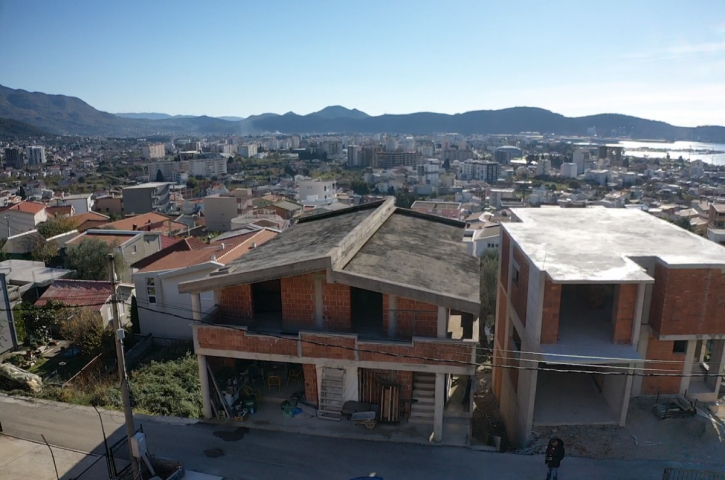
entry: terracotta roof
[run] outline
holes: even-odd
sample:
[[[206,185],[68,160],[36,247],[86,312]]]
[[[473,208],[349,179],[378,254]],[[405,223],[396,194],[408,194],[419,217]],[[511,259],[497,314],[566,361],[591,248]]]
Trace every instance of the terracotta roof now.
[[[161,249],[163,249],[171,246],[177,243],[182,240],[176,238],[163,235],[160,237],[161,243]]]
[[[93,307],[100,309],[102,305],[109,301],[112,291],[110,282],[104,281],[71,280],[59,279],[52,284],[34,304],[38,306],[43,306],[50,300],[61,302],[68,305]]]
[[[74,223],[77,228],[83,224],[88,221],[101,221],[108,222],[109,217],[96,212],[87,212],[74,215],[70,218]]]
[[[86,232],[73,239],[66,243],[66,245],[74,245],[79,243],[87,239],[96,239],[101,241],[105,243],[110,246],[119,245],[124,243],[134,237],[134,235],[128,234],[115,234],[111,233],[107,234],[90,234]]]
[[[268,230],[262,230],[246,237],[243,241],[237,242],[222,242],[212,247],[197,250],[187,251],[179,251],[171,253],[139,270],[139,272],[149,272],[179,269],[209,262],[215,257],[215,261],[225,265],[237,259],[252,249],[254,243],[258,246],[275,237],[278,233]]]
[[[100,228],[108,222],[105,220],[88,220],[76,227],[77,231],[82,233],[90,229],[95,229]]]
[[[51,216],[55,216],[64,215],[71,216],[73,213],[73,205],[67,205],[65,206],[50,206],[46,207],[46,211],[47,215]]]
[[[133,225],[137,225],[137,229],[141,229],[145,224],[156,224],[162,222],[168,222],[171,218],[160,214],[152,212],[125,218],[114,222],[108,223],[107,226],[111,226],[118,230],[133,230]]]
[[[196,250],[209,247],[209,245],[194,237],[190,237],[178,241],[132,264],[132,268],[141,269],[175,252]]]
[[[46,205],[41,203],[25,201],[9,207],[9,210],[13,210],[28,213],[36,214],[40,212],[47,207]]]

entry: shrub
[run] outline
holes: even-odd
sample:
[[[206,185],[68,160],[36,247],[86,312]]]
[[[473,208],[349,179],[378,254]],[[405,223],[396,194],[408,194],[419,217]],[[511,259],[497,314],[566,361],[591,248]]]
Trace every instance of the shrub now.
[[[82,308],[77,310],[66,320],[62,322],[60,331],[64,338],[81,348],[82,352],[94,356],[100,354],[108,344],[108,337],[113,338],[113,331],[104,327],[100,313],[89,308]]]

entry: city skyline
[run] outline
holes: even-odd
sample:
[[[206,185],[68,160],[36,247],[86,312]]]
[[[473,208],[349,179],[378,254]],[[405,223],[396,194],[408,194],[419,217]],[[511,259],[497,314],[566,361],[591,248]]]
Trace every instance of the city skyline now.
[[[158,112],[172,115],[247,116],[270,112],[308,114],[333,104],[358,109],[372,115],[421,112],[456,113],[523,106],[540,107],[568,116],[620,113],[686,126],[725,125],[725,4],[704,0],[697,9],[673,2],[615,2],[583,8],[578,2],[562,1],[544,6],[528,0],[505,6],[480,5],[476,2],[398,2],[394,4],[309,2],[304,5],[287,2],[243,5],[224,1],[209,5],[190,4],[181,9],[171,2],[112,4],[79,1],[73,5],[33,1],[0,4],[0,62],[11,67],[0,72],[0,84],[13,88],[79,97],[98,109],[110,112]]]

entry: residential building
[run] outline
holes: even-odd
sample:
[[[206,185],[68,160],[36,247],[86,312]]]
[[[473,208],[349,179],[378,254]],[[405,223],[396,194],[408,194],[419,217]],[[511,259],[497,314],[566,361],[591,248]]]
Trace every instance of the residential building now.
[[[10,167],[16,169],[20,169],[24,168],[26,161],[21,149],[17,147],[9,147],[4,149],[5,161],[5,166]]]
[[[105,196],[97,197],[93,207],[94,211],[108,215],[114,214],[115,215],[123,215],[124,211],[123,206],[123,199],[121,196],[107,195]]]
[[[589,150],[583,149],[577,149],[573,151],[572,159],[572,163],[577,164],[577,175],[582,174],[585,172],[587,165],[591,159],[591,154]]]
[[[0,224],[0,239],[6,239],[10,237],[37,229],[38,225],[48,220],[45,204],[27,201],[24,201],[0,211],[0,215],[4,221]]]
[[[133,231],[94,229],[90,229],[67,242],[65,247],[70,247],[78,244],[86,240],[93,239],[100,241],[113,248],[114,253],[118,253],[123,257],[124,268],[120,271],[116,271],[120,282],[129,283],[132,281],[132,273],[130,265],[151,255],[157,252],[163,248],[163,240],[169,237],[164,237],[161,232],[145,232]]]
[[[293,202],[287,201],[280,201],[265,208],[272,210],[284,220],[290,220],[296,215],[302,212],[302,205]]]
[[[148,164],[148,173],[150,179],[156,179],[160,171],[164,181],[179,183],[183,179],[185,174],[189,176],[199,176],[207,178],[223,176],[227,174],[227,168],[228,162],[227,158],[213,156],[208,158],[193,158],[188,160],[176,161],[167,161],[153,162]]]
[[[707,232],[707,239],[725,246],[725,203],[714,203],[709,206]]]
[[[464,223],[395,208],[392,197],[384,201],[351,207],[344,210],[301,219],[293,227],[205,278],[179,283],[179,292],[191,294],[194,345],[200,366],[204,417],[210,418],[216,397],[211,395],[208,365],[214,375],[225,365],[239,365],[240,370],[249,362],[296,364],[301,371],[307,401],[318,405],[318,417],[339,420],[344,401],[374,402],[383,385],[401,400],[382,409],[382,415],[397,417],[402,409],[401,422],[417,421],[430,425],[434,442],[443,440],[444,424],[453,420],[445,415],[447,385],[451,382],[466,386],[475,373],[475,354],[478,341],[478,322],[473,321],[480,309],[478,261],[467,254],[460,238]],[[217,309],[203,317],[201,297],[213,290]],[[326,386],[331,376],[344,387],[331,395]],[[464,418],[470,419],[473,394],[468,396],[462,408]],[[466,323],[471,327],[449,332],[454,322]]]
[[[258,153],[258,149],[256,144],[246,144],[238,146],[238,152],[240,156],[248,158],[252,157]]]
[[[97,311],[104,327],[112,327],[113,323],[112,284],[108,281],[100,281],[60,279],[54,281],[35,303],[36,306],[44,306],[50,301],[61,303],[65,305],[90,309]],[[119,300],[118,304],[119,316],[122,326],[130,321],[130,304],[132,295],[128,288],[119,289]],[[120,292],[128,292],[124,295]]]
[[[160,232],[166,236],[173,236],[187,231],[189,227],[186,224],[174,221],[171,217],[153,212],[128,217],[112,222],[103,224],[103,228],[127,231],[145,231],[149,232],[154,231]]]
[[[38,166],[42,165],[46,163],[45,151],[45,147],[41,146],[26,146],[26,154],[27,162],[29,166]]]
[[[562,163],[560,168],[561,176],[567,179],[573,179],[577,178],[578,174],[578,168],[576,163],[571,162],[567,163]]]
[[[230,195],[215,195],[208,196],[203,199],[205,221],[207,231],[214,232],[226,232],[232,230],[232,220],[239,215],[238,204],[238,199]]]
[[[142,145],[142,154],[143,158],[148,159],[164,158],[166,153],[165,149],[165,145],[162,143],[153,143],[155,144]]]
[[[81,233],[92,228],[98,228],[109,223],[109,216],[104,215],[96,212],[85,212],[87,213],[78,214],[71,216],[70,219],[73,223],[77,231]]]
[[[51,204],[58,206],[73,206],[74,212],[77,214],[92,212],[94,201],[91,193],[81,194],[65,194],[64,192],[60,198],[57,197],[52,199]]]
[[[421,163],[422,159],[422,155],[418,153],[396,151],[392,152],[387,151],[385,152],[376,152],[375,157],[375,163],[373,167],[387,169],[403,166],[408,167],[415,167]]]
[[[342,155],[342,142],[338,140],[330,140],[322,142],[321,147],[325,154],[329,157],[336,157]]]
[[[269,230],[261,229],[244,235],[227,239],[222,242],[186,251],[173,251],[140,268],[133,276],[136,290],[138,306],[140,332],[144,335],[151,334],[155,337],[192,339],[192,330],[190,322],[180,321],[179,316],[187,315],[192,309],[191,296],[179,293],[178,284],[203,278],[273,238],[278,234]],[[209,314],[215,307],[214,292],[210,291],[200,296],[202,314]]]
[[[509,440],[515,445],[524,445],[532,439],[531,428],[538,425],[578,424],[585,425],[600,424],[625,425],[630,397],[685,394],[701,401],[717,400],[725,354],[725,248],[636,209],[575,209],[543,208],[539,209],[512,209],[511,222],[502,224],[494,349],[493,390],[499,401]],[[664,376],[645,375],[652,372],[669,374]]]
[[[596,170],[587,170],[585,173],[585,179],[589,180],[593,180],[601,185],[605,185],[609,182],[611,178],[611,174],[610,170],[604,169],[598,169]]]
[[[484,181],[488,183],[496,183],[499,177],[500,171],[500,164],[495,162],[491,162],[475,160],[468,160],[461,163],[460,168],[461,175],[462,175],[468,180],[477,180]]]
[[[139,214],[151,212],[167,213],[170,209],[170,183],[166,182],[151,182],[129,187],[122,188],[124,212],[127,214]]]
[[[467,229],[464,233],[463,241],[467,246],[467,250],[469,254],[476,257],[481,257],[487,251],[498,251],[500,243],[500,225],[496,223],[487,223],[481,228],[473,228]]]
[[[333,181],[325,181],[316,179],[314,180],[310,180],[300,181],[298,185],[298,193],[297,198],[300,200],[330,200],[335,198],[336,194],[336,183]]]
[[[546,175],[550,175],[551,171],[551,160],[548,158],[544,158],[539,160],[537,164],[536,175],[539,176]]]
[[[521,149],[517,147],[511,146],[502,146],[497,148],[494,152],[494,158],[496,162],[502,165],[506,165],[510,163],[513,158],[520,158],[523,154]]]
[[[460,221],[465,217],[465,212],[462,207],[462,203],[456,202],[419,201],[415,201],[411,206],[411,210],[421,213],[438,216]]]
[[[347,167],[356,167],[361,166],[362,160],[362,147],[358,145],[348,145],[347,150]]]
[[[290,149],[294,150],[300,148],[300,136],[296,134],[295,134],[290,137]]]

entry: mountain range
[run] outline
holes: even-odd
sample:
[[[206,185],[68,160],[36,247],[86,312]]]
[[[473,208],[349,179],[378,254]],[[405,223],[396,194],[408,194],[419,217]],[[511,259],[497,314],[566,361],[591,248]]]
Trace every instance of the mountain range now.
[[[481,110],[452,115],[426,112],[406,114],[371,116],[359,110],[334,105],[303,116],[290,111],[284,114],[266,113],[245,118],[179,115],[173,116],[161,113],[129,113],[113,114],[100,111],[78,98],[62,95],[52,95],[0,86],[0,117],[23,122],[54,134],[94,136],[202,135],[209,134],[231,135],[274,133],[375,133],[380,132],[422,134],[453,132],[464,134],[498,134],[530,132],[586,136],[589,128],[594,127],[599,135],[607,136],[624,132],[633,138],[698,141],[725,143],[725,126],[678,127],[664,122],[617,114],[603,114],[580,117],[568,117],[541,108],[517,107],[498,110]]]

